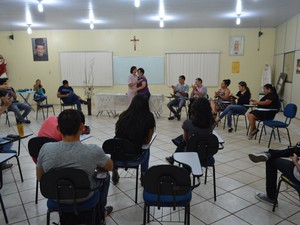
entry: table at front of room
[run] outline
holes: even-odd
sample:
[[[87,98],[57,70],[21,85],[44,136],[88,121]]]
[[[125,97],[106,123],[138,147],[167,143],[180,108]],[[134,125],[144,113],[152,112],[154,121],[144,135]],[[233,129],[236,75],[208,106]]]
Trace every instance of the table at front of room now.
[[[35,111],[28,101],[30,97],[30,95],[35,93],[35,91],[16,91],[16,93],[20,95],[24,101],[24,103],[30,106],[33,111]]]
[[[110,93],[96,93],[94,97],[95,104],[97,111],[97,117],[100,113],[100,115],[105,111],[107,112],[109,116],[113,115],[113,117],[117,116],[117,111],[121,112],[125,111],[128,107],[128,97],[126,94]],[[157,118],[159,118],[161,113],[162,113],[162,108],[164,100],[164,95],[160,94],[151,94],[150,101],[149,99],[150,110],[155,114]]]

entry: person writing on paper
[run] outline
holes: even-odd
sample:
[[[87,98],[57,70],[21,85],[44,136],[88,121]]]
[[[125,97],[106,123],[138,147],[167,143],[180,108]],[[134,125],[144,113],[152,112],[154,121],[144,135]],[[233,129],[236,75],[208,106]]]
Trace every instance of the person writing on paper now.
[[[150,149],[142,149],[142,145],[151,143],[150,142],[155,129],[155,120],[153,115],[150,110],[149,103],[147,96],[143,94],[137,94],[132,100],[130,105],[127,110],[121,113],[115,127],[115,138],[123,138],[128,140],[136,146],[135,150],[137,155],[137,159],[133,160],[135,161],[142,158],[141,171],[141,182],[145,173],[148,169],[149,165]],[[118,168],[113,168],[112,180],[115,185],[119,181]]]
[[[130,74],[128,78],[128,100],[129,106],[133,98],[136,94],[136,90],[138,82],[138,78],[136,73],[137,71],[137,70],[136,66],[132,66],[130,70]]]
[[[239,92],[235,95],[231,94],[230,96],[235,99],[237,99],[237,104],[232,104],[226,107],[224,111],[222,112],[220,116],[215,119],[216,123],[218,123],[221,119],[227,115],[227,118],[228,132],[232,132],[233,131],[232,124],[232,115],[238,114],[239,115],[244,115],[248,109],[249,108],[243,105],[248,104],[250,104],[249,103],[251,96],[250,90],[247,85],[246,82],[242,81],[238,83]]]
[[[203,97],[198,97],[194,102],[191,107],[191,114],[190,119],[185,120],[183,123],[182,127],[183,131],[183,135],[181,135],[174,139],[172,139],[172,141],[177,147],[175,151],[176,152],[181,152],[185,151],[186,143],[190,137],[194,134],[198,134],[203,135],[212,133],[215,125],[214,124],[214,120],[209,100],[208,99]],[[171,157],[166,157],[166,162],[167,160],[170,164],[174,164],[174,160],[173,156],[169,156]]]
[[[277,94],[275,87],[270,84],[266,84],[263,86],[263,90],[265,95],[260,101],[255,101],[257,100],[250,99],[250,103],[254,105],[257,105],[257,109],[250,112],[247,115],[249,123],[249,135],[248,139],[251,140],[259,131],[256,127],[256,120],[260,120],[261,121],[266,120],[270,120],[274,119],[275,116],[279,109],[280,104],[278,95]],[[261,109],[267,109],[265,110],[259,110]]]
[[[145,72],[143,68],[139,68],[138,71],[138,79],[137,88],[136,90],[138,94],[144,94],[146,95],[149,100],[151,95],[148,87],[148,83],[146,77],[144,76],[144,72]]]
[[[217,100],[214,100],[210,101],[211,106],[213,114],[216,116],[219,111],[223,111],[230,103],[230,95],[231,93],[228,87],[230,85],[231,81],[230,79],[224,79],[221,84],[221,88],[216,92],[215,93],[214,98]]]
[[[260,200],[264,202],[272,205],[274,204],[276,192],[278,170],[287,178],[291,181],[296,183],[300,185],[300,159],[299,161],[300,153],[300,141],[294,147],[290,147],[286,149],[280,150],[270,149],[266,152],[254,153],[249,154],[250,160],[255,163],[262,162],[266,162],[266,193],[256,193],[255,197]],[[293,160],[283,159],[285,158],[289,158]]]

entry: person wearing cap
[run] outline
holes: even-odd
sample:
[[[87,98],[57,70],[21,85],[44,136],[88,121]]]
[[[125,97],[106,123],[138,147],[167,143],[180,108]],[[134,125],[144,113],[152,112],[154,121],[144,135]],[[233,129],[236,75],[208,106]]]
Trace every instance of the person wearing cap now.
[[[73,89],[69,84],[67,80],[63,80],[62,84],[64,84],[58,88],[57,97],[62,99],[61,100],[66,104],[76,104],[78,110],[82,112],[81,105],[82,104],[88,105],[87,101],[82,100],[80,96],[78,96],[75,94]]]
[[[30,124],[31,122],[30,120],[26,119],[30,112],[31,112],[31,108],[28,104],[19,102],[17,99],[17,96],[13,88],[14,87],[8,87],[7,90],[1,90],[0,93],[0,97],[2,102],[4,103],[7,98],[9,99],[10,98],[12,99],[12,103],[7,107],[8,111],[12,111],[14,112],[17,119],[19,121],[22,123]],[[0,85],[7,85],[7,80],[3,79],[0,79]],[[21,115],[21,110],[25,110],[24,111]]]
[[[45,47],[45,43],[43,38],[36,38],[35,40],[34,57],[34,61],[48,61],[48,56],[45,51],[46,50]]]

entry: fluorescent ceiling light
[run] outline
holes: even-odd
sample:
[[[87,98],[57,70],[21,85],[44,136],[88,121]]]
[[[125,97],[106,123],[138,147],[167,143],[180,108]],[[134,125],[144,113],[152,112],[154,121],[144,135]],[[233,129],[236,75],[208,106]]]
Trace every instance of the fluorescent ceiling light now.
[[[90,25],[90,29],[93,30],[94,28],[94,23],[91,22]]]
[[[242,9],[241,0],[237,0],[236,9],[236,14],[241,14],[242,13]]]
[[[43,9],[42,0],[38,0],[38,11],[42,13],[43,11]]]
[[[162,29],[164,26],[164,21],[165,20],[161,19],[159,24]]]
[[[31,24],[28,24],[27,32],[28,34],[32,34]]]
[[[136,8],[140,7],[140,0],[135,0],[135,7],[138,7]]]
[[[239,15],[236,19],[236,25],[240,25],[241,21],[241,19]]]

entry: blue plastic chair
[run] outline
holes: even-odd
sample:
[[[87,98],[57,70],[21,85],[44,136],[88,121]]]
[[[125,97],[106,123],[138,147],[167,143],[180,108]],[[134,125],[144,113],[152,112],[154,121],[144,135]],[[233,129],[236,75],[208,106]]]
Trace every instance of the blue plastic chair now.
[[[144,179],[144,189],[143,193],[144,203],[144,211],[143,224],[146,225],[146,216],[148,224],[150,221],[150,206],[155,206],[160,210],[161,207],[172,207],[174,211],[178,207],[185,207],[184,220],[184,224],[190,225],[190,204],[192,197],[192,192],[193,186],[191,186],[191,180],[189,172],[185,168],[177,166],[169,165],[157,165],[149,168],[145,174]]]
[[[264,120],[263,123],[262,130],[266,127],[266,126],[272,128],[268,145],[268,149],[270,146],[271,141],[273,134],[275,139],[275,131],[273,130],[277,129],[277,131],[279,142],[281,142],[279,131],[279,128],[285,128],[287,131],[287,133],[289,141],[289,146],[292,146],[288,127],[289,126],[292,119],[296,116],[297,112],[297,107],[294,103],[290,103],[285,106],[283,113],[286,118],[285,117],[285,121],[271,120]],[[260,144],[262,133],[262,131],[261,131],[259,141]]]

